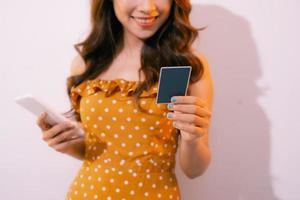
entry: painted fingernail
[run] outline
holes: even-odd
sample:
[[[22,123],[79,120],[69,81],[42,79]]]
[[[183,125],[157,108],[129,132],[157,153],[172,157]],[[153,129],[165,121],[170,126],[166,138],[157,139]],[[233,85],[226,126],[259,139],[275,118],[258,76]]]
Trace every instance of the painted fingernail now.
[[[176,102],[176,98],[174,97],[172,97],[171,100],[171,102],[174,102],[172,103]]]
[[[173,109],[173,104],[168,104],[168,109]]]
[[[167,118],[173,118],[173,113],[168,113],[167,116]]]

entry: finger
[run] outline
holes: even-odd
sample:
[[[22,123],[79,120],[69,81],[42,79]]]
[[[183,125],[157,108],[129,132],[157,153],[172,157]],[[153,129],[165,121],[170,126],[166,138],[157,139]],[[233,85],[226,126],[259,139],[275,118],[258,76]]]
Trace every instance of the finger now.
[[[171,103],[172,107],[168,106],[168,109],[171,110],[176,111],[180,111],[182,113],[186,113],[195,114],[201,117],[205,117],[210,118],[211,116],[211,112],[206,108],[201,107],[196,105],[187,105],[189,104],[183,105],[178,104],[176,105],[172,104]]]
[[[171,98],[171,102],[175,104],[193,104],[203,107],[207,107],[207,103],[203,100],[196,96],[174,96]]]
[[[43,138],[43,140],[47,141],[47,140],[51,139],[61,132],[64,131],[65,131],[72,128],[73,127],[69,124],[65,122],[64,122],[62,123],[61,123],[54,125],[51,129],[44,133]]]
[[[72,119],[72,116],[68,113],[64,112],[60,114],[64,115],[63,116],[69,119]]]
[[[206,127],[209,125],[209,120],[205,119],[207,118],[200,117],[196,115],[192,114],[179,113],[175,113],[169,112],[167,115],[168,118],[174,121],[179,121],[181,122],[194,124],[195,126]]]
[[[177,113],[184,113],[181,111],[175,110],[172,112]]]
[[[47,113],[43,112],[45,113],[43,113],[39,116],[37,120],[37,125],[43,130],[41,131],[45,131],[51,128],[51,124],[50,126],[47,122],[46,124],[45,118],[46,120]]]
[[[60,113],[64,116],[67,117],[68,116],[67,113],[63,112],[65,113]]]
[[[74,135],[74,129],[73,129],[66,131],[62,132],[55,137],[49,140],[48,143],[49,146],[57,145],[58,144],[69,139],[70,137]]]
[[[182,131],[190,133],[190,134],[199,136],[203,136],[205,131],[204,131],[205,129],[200,127],[194,126],[194,125],[182,122],[176,122],[174,123],[173,121],[173,126],[176,128],[181,130]]]
[[[65,153],[67,148],[71,145],[76,143],[81,140],[82,140],[81,138],[77,138],[75,139],[71,139],[66,141],[53,146],[53,150],[54,149],[59,152]]]

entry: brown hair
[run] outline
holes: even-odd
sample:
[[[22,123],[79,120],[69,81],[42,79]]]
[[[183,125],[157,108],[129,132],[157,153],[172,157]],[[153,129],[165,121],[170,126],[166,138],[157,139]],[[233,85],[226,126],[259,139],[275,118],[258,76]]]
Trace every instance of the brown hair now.
[[[202,77],[203,71],[203,66],[201,62],[191,49],[192,44],[198,35],[198,30],[203,30],[204,28],[197,29],[192,26],[189,20],[189,15],[191,11],[191,5],[189,0],[173,0],[170,15],[166,21],[154,35],[145,41],[142,49],[141,60],[141,67],[139,70],[139,80],[141,77],[141,73],[145,73],[145,81],[139,83],[136,90],[133,94],[135,102],[139,109],[143,110],[138,103],[139,95],[145,90],[147,90],[158,81],[161,66],[192,66],[192,71],[190,80],[190,84],[196,82]],[[108,68],[119,51],[123,46],[123,29],[122,25],[118,20],[115,15],[112,1],[104,0],[91,0],[91,31],[87,37],[83,42],[73,45],[84,61],[86,66],[85,72],[79,75],[71,76],[67,78],[67,90],[69,98],[71,99],[71,88],[77,86],[87,80],[95,79],[104,71]],[[77,120],[81,121],[79,113],[73,112]],[[72,108],[68,113],[75,110]]]

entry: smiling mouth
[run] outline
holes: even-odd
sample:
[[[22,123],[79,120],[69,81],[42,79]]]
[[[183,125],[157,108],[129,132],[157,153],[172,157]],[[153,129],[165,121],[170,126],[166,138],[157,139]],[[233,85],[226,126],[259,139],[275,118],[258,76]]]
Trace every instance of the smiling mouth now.
[[[149,25],[153,24],[153,22],[160,16],[145,17],[139,17],[131,16],[131,18],[135,20],[138,24],[143,25]]]

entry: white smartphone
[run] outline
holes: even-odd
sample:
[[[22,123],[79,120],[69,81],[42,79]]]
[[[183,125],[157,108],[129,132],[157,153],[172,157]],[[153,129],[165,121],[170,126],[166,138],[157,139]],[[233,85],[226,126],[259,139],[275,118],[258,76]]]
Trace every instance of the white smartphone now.
[[[44,112],[46,112],[47,113],[46,122],[52,126],[58,123],[65,122],[71,122],[72,124],[72,121],[64,116],[64,115],[60,113],[51,107],[39,98],[36,97],[30,94],[25,94],[27,95],[20,96],[15,98],[14,101],[18,104],[32,113],[38,117]]]

